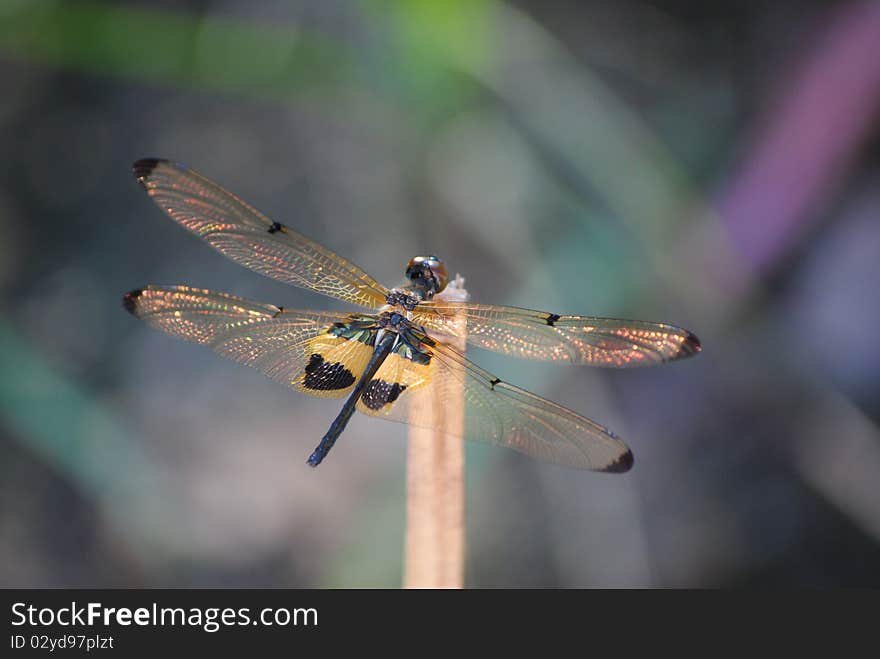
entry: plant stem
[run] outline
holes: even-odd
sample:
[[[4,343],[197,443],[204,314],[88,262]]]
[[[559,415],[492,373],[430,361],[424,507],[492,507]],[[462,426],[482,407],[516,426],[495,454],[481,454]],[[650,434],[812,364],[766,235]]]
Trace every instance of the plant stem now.
[[[464,391],[461,383],[464,377],[452,378],[443,385],[452,395],[446,397],[441,408],[430,395],[431,386],[413,401],[413,415],[442,415],[440,426],[447,431],[410,426],[409,437],[407,477],[407,524],[405,540],[404,588],[462,588],[464,577],[464,547],[465,543],[464,506],[464,449],[462,437],[464,425]],[[459,338],[452,344],[462,353],[465,348],[465,324],[462,319],[456,319]]]

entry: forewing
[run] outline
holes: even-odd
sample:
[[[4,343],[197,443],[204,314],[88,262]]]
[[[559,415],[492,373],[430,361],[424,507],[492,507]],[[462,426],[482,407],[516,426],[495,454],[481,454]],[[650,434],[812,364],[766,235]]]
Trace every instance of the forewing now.
[[[478,347],[522,358],[617,368],[648,366],[687,357],[700,352],[700,342],[691,332],[676,326],[663,323],[581,316],[560,315],[520,308],[450,302],[446,303],[421,303],[413,315],[413,322],[426,328],[429,332],[458,337],[456,317],[466,320],[466,341]]]
[[[126,309],[152,326],[176,337],[211,347],[216,352],[237,362],[253,367],[279,382],[316,396],[342,396],[349,392],[364,369],[363,350],[369,355],[372,349],[362,343],[328,336],[328,329],[336,323],[347,323],[351,314],[292,310],[248,300],[227,294],[182,286],[150,286],[127,293],[123,300]]]
[[[136,162],[133,168],[135,176],[158,206],[177,222],[229,258],[265,276],[342,300],[370,308],[377,308],[385,302],[386,289],[356,266],[328,249],[285,226],[271,220],[239,198],[201,175],[180,165],[166,160],[146,159]]]
[[[389,357],[374,379],[381,383],[373,392],[372,400],[367,400],[368,389],[359,401],[358,410],[370,415],[463,436],[468,440],[483,441],[510,448],[551,463],[573,468],[612,472],[625,472],[633,465],[632,454],[624,443],[604,427],[564,407],[502,381],[476,366],[452,347],[437,343],[431,348],[432,358],[426,367],[393,355]],[[464,410],[463,425],[458,424],[455,410],[460,410]]]

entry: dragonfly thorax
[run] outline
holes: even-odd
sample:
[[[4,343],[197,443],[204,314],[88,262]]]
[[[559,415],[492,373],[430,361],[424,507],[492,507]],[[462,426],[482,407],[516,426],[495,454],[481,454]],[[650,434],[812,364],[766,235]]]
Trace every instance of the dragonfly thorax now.
[[[402,307],[407,311],[413,311],[422,299],[407,291],[398,289],[393,289],[386,294],[386,304],[392,307]]]
[[[400,332],[402,329],[410,326],[408,319],[402,314],[396,311],[384,311],[377,316],[377,324],[380,329],[389,330],[396,332]]]

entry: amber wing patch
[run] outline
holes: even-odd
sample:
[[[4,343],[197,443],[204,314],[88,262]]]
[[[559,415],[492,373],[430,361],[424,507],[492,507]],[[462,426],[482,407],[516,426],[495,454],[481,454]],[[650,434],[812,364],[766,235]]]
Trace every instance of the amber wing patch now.
[[[308,361],[294,386],[304,393],[320,397],[341,397],[349,393],[358,379],[364,371],[373,351],[372,347],[360,341],[333,336],[326,334],[321,334],[310,340],[305,348]]]
[[[360,412],[372,416],[382,416],[388,413],[402,395],[418,390],[430,383],[432,375],[432,363],[419,363],[404,357],[396,352],[389,355],[366,388],[357,403],[357,408]]]

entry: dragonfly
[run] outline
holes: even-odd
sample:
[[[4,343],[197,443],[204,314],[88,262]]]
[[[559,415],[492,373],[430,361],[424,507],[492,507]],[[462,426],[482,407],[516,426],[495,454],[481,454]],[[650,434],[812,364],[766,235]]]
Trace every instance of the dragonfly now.
[[[695,355],[702,349],[699,339],[688,330],[665,323],[560,314],[443,298],[450,279],[444,261],[433,255],[416,256],[406,265],[404,285],[386,288],[353,263],[284,224],[276,222],[209,179],[177,163],[161,159],[142,159],[133,164],[133,173],[148,195],[169,217],[233,261],[267,277],[359,306],[361,311],[317,311],[293,309],[188,286],[149,285],[124,294],[123,305],[132,315],[169,334],[210,348],[218,354],[254,368],[277,381],[313,397],[346,398],[339,413],[306,462],[314,468],[324,460],[355,412],[507,447],[554,464],[572,468],[615,473],[627,472],[633,465],[633,453],[618,436],[600,424],[558,404],[501,380],[464,357],[465,344],[512,356],[552,362],[619,368],[655,365]],[[457,425],[446,422],[448,410],[462,410],[463,418]]]

